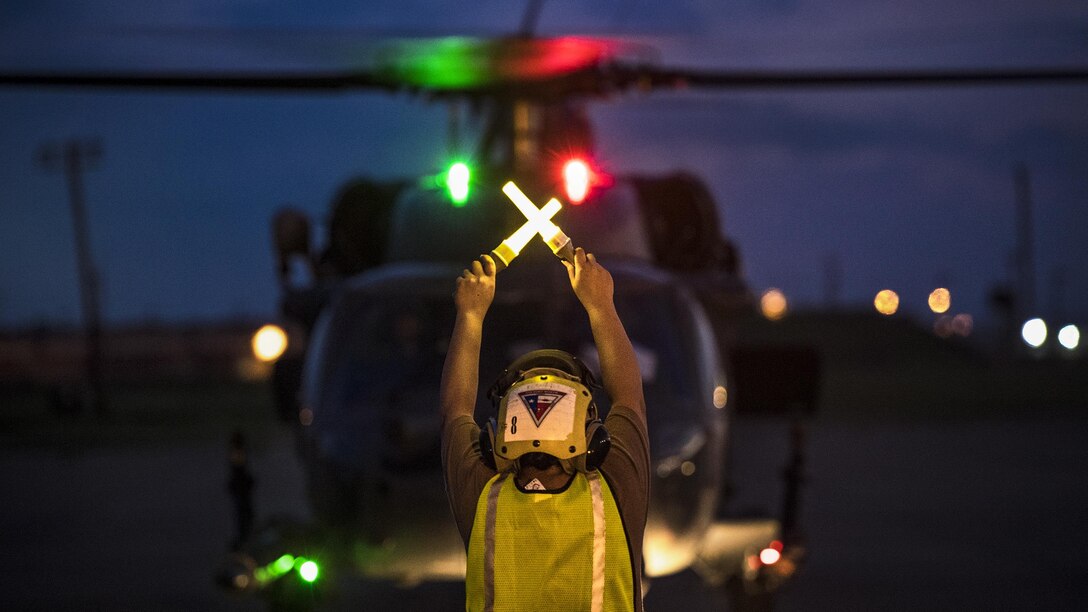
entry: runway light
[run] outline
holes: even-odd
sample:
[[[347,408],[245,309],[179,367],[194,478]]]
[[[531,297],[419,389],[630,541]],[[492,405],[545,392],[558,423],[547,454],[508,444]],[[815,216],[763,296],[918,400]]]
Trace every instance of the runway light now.
[[[284,330],[277,325],[269,324],[262,327],[253,335],[251,343],[253,353],[256,358],[264,362],[272,362],[282,356],[288,346],[288,339]]]
[[[1058,333],[1058,341],[1063,347],[1069,350],[1074,350],[1079,346],[1080,334],[1078,327],[1075,325],[1070,324],[1061,328]]]
[[[943,314],[949,310],[951,303],[949,290],[945,288],[937,288],[930,293],[928,299],[928,304],[932,312],[939,314]]]
[[[565,191],[570,202],[575,205],[580,204],[584,201],[588,194],[591,184],[592,175],[588,164],[582,159],[575,158],[567,161],[563,167],[563,176]]]
[[[451,200],[455,206],[462,206],[468,199],[470,183],[471,173],[468,165],[463,162],[455,162],[448,168],[446,179],[446,187]]]
[[[1021,332],[1022,338],[1026,344],[1034,348],[1039,348],[1045,343],[1047,335],[1047,328],[1045,322],[1040,318],[1034,318],[1024,323]]]
[[[720,410],[726,406],[728,399],[728,390],[723,386],[717,386],[714,390],[712,398],[714,407]]]
[[[782,292],[776,288],[772,288],[765,291],[762,296],[760,302],[762,313],[767,319],[773,321],[782,319],[786,315],[788,307],[786,298]]]
[[[899,297],[896,292],[889,289],[885,289],[878,292],[874,300],[874,306],[879,313],[886,315],[891,315],[897,312],[899,304]]]

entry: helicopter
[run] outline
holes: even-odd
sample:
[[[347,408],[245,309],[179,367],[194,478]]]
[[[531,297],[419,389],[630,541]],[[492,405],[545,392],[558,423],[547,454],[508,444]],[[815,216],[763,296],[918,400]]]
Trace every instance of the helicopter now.
[[[508,98],[504,90],[484,93],[486,113],[479,150],[455,160],[447,172],[418,181],[382,184],[363,180],[345,186],[333,206],[327,252],[315,256],[310,247],[311,223],[299,211],[281,210],[272,223],[284,299],[283,311],[307,346],[305,357],[278,361],[274,381],[282,417],[298,424],[301,451],[318,523],[359,543],[346,564],[366,576],[409,584],[464,578],[464,546],[448,519],[438,461],[437,378],[454,321],[449,282],[475,253],[487,252],[525,220],[498,185],[507,180],[542,202],[556,192],[567,202],[561,225],[582,246],[612,262],[617,304],[639,356],[649,403],[655,478],[645,546],[645,574],[649,580],[698,565],[708,579],[732,589],[734,601],[765,598],[789,576],[803,551],[797,539],[784,538],[780,522],[771,516],[724,521],[719,508],[725,492],[731,387],[719,340],[754,301],[739,272],[736,248],[717,232],[716,204],[705,186],[694,175],[606,176],[594,166],[590,127],[563,86]],[[535,243],[521,250],[502,272],[481,365],[484,379],[496,376],[517,353],[557,345],[595,365],[591,331],[578,315],[565,272],[543,246]],[[512,40],[471,51],[501,58],[563,54],[572,41]],[[817,381],[810,375],[802,402],[812,408]],[[316,281],[299,285],[292,277],[300,265]],[[491,409],[480,397],[476,419],[486,419]],[[697,293],[715,309],[713,320]]]
[[[760,609],[772,605],[774,594],[797,570],[806,552],[796,519],[803,467],[803,433],[796,433],[781,516],[728,517],[730,421],[739,413],[813,413],[819,385],[819,363],[811,348],[740,350],[732,344],[736,326],[755,305],[740,269],[736,247],[718,232],[717,204],[701,179],[688,174],[607,176],[594,166],[591,128],[575,100],[609,95],[628,86],[652,87],[731,82],[724,76],[681,72],[628,72],[593,42],[514,38],[499,41],[416,41],[389,70],[436,99],[464,99],[483,116],[477,150],[454,157],[448,170],[413,182],[386,184],[361,181],[344,187],[333,207],[328,252],[317,258],[309,250],[308,221],[287,210],[277,219],[273,230],[288,309],[312,331],[297,390],[283,372],[284,416],[299,415],[311,491],[323,524],[337,525],[367,541],[347,564],[365,575],[407,583],[463,578],[463,547],[448,523],[438,468],[437,379],[453,319],[448,284],[465,262],[490,249],[525,220],[498,187],[511,179],[540,203],[558,193],[566,203],[561,224],[565,232],[608,261],[616,279],[618,307],[640,356],[649,404],[655,479],[644,555],[648,582],[689,568],[728,591],[734,609]],[[511,358],[534,347],[561,346],[594,364],[591,339],[565,289],[565,273],[542,246],[534,243],[503,271],[481,371],[492,379]],[[346,269],[334,299],[292,291],[287,276],[294,258],[316,273],[324,265]],[[537,65],[560,65],[574,47],[591,67],[592,78],[568,66],[552,79],[533,72]],[[460,63],[492,69],[465,75],[447,72]],[[910,82],[920,74],[879,75],[878,80]],[[491,409],[480,400],[475,418],[484,420]],[[462,132],[455,112],[450,133]],[[997,79],[1042,76],[1008,73]],[[387,509],[396,509],[398,520],[390,521]],[[981,72],[964,79],[995,77]]]
[[[647,533],[646,574],[651,580],[690,567],[738,592],[738,601],[768,595],[787,577],[781,559],[801,558],[779,520],[769,517],[729,521],[721,518],[730,423],[745,385],[730,374],[743,366],[728,359],[733,324],[754,306],[734,246],[718,232],[717,206],[703,182],[695,176],[610,176],[593,167],[592,135],[581,106],[588,101],[654,89],[834,86],[1084,80],[1084,71],[964,71],[825,73],[755,73],[662,68],[646,62],[623,62],[616,44],[584,39],[516,36],[498,40],[451,38],[397,43],[373,69],[321,75],[116,73],[0,74],[0,85],[175,88],[276,91],[361,89],[413,94],[451,106],[451,149],[461,149],[462,133],[473,119],[480,135],[475,150],[458,150],[456,170],[399,182],[348,185],[334,208],[329,252],[318,259],[310,252],[307,224],[289,215],[275,228],[287,317],[301,321],[306,359],[277,364],[282,411],[297,425],[311,495],[324,532],[316,542],[308,529],[287,529],[270,545],[256,532],[252,551],[234,560],[242,570],[228,584],[288,598],[289,575],[312,576],[312,562],[406,583],[457,578],[463,573],[463,551],[445,507],[437,467],[437,369],[452,318],[449,290],[459,268],[480,253],[486,253],[524,221],[497,188],[507,180],[517,181],[536,203],[558,195],[567,202],[556,221],[579,244],[608,260],[617,282],[617,297],[648,381],[655,494]],[[502,274],[484,372],[493,375],[516,351],[544,345],[564,347],[594,361],[564,295],[563,269],[535,242]],[[319,279],[298,289],[286,277],[299,260]],[[812,407],[816,380],[811,383],[796,403]],[[352,543],[323,558],[336,536]],[[526,335],[523,320],[533,320],[539,336]],[[803,371],[815,369],[802,357],[793,356]]]

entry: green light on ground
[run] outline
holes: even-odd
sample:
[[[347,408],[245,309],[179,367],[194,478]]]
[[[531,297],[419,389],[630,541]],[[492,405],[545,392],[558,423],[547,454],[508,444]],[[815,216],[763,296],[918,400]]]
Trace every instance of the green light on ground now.
[[[295,558],[289,554],[285,554],[275,561],[272,565],[272,572],[277,575],[281,575],[291,570],[294,566],[295,562]]]
[[[301,564],[298,571],[300,576],[304,581],[312,583],[316,580],[319,574],[319,566],[313,561],[306,561]]]

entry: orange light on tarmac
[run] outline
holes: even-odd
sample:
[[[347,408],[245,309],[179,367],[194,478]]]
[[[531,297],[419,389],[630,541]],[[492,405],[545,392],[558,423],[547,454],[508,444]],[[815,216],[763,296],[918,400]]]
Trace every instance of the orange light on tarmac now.
[[[948,311],[951,304],[950,293],[948,289],[944,288],[937,288],[930,293],[928,299],[928,304],[931,311],[937,314],[942,314]]]
[[[885,289],[878,292],[874,300],[874,306],[879,313],[886,315],[891,315],[897,312],[899,304],[899,297],[896,292],[889,289]]]
[[[761,298],[761,306],[762,314],[769,320],[780,320],[786,315],[788,307],[786,298],[782,292],[776,288],[771,288],[764,292]]]
[[[265,362],[272,362],[279,358],[286,350],[288,343],[288,339],[284,330],[277,325],[269,324],[260,328],[252,337],[251,345],[254,356],[259,360]]]

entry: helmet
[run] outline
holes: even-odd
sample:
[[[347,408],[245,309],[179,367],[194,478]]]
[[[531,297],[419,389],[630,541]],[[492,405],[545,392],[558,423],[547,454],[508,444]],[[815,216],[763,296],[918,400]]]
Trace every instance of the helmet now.
[[[490,467],[499,471],[510,471],[516,467],[518,459],[529,453],[542,453],[554,456],[568,473],[596,470],[601,464],[610,447],[610,437],[599,418],[592,391],[599,387],[593,374],[577,357],[560,350],[546,349],[530,352],[516,359],[503,373],[487,393],[497,411],[497,419],[491,418],[480,433],[481,459]]]

